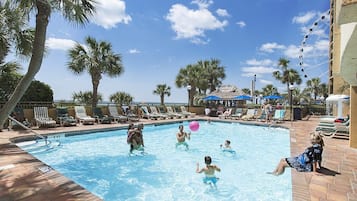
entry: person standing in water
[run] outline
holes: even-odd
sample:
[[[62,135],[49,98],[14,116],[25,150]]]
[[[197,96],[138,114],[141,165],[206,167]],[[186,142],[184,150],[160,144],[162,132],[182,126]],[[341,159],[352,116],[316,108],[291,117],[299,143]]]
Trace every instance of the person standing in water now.
[[[186,133],[184,130],[184,129],[183,125],[180,125],[179,127],[179,131],[176,135],[177,140],[178,142],[176,144],[176,149],[179,145],[183,145],[186,147],[186,151],[189,147],[185,140],[187,139],[190,140],[190,133]]]
[[[201,169],[199,168],[199,164],[197,161],[196,173],[200,173],[204,172],[205,176],[203,179],[203,182],[209,184],[215,185],[217,183],[218,179],[215,175],[215,171],[216,171],[220,172],[221,170],[219,167],[213,164],[211,164],[212,162],[212,158],[209,156],[205,156],[204,159],[206,166]]]

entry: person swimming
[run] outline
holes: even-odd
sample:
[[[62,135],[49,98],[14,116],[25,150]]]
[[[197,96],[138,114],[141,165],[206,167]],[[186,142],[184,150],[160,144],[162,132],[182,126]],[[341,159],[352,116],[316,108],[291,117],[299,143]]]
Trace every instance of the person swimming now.
[[[220,172],[221,170],[219,167],[213,164],[211,164],[212,162],[212,158],[209,156],[205,156],[204,159],[206,166],[201,169],[199,168],[199,164],[197,161],[196,173],[200,173],[204,172],[205,176],[203,179],[203,182],[209,184],[211,184],[215,186],[219,178],[218,179],[215,175],[215,171],[216,171]]]

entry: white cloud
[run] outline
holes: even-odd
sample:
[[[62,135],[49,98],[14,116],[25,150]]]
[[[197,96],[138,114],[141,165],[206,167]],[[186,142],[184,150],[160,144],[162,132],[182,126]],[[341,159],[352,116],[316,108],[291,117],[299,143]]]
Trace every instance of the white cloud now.
[[[328,52],[329,48],[329,40],[319,40],[315,42],[314,47],[318,50],[325,52]]]
[[[245,73],[242,75],[254,75],[256,74],[258,78],[260,75],[261,74],[270,74],[278,69],[272,67],[258,66],[250,66],[248,67],[242,67],[242,71]]]
[[[130,49],[128,52],[131,54],[136,54],[140,53],[140,51],[136,49]]]
[[[245,28],[246,24],[244,21],[240,21],[235,24],[239,25],[239,27],[243,28],[244,26]]]
[[[260,78],[259,82],[266,85],[271,84],[273,84],[273,82],[269,80],[261,79]]]
[[[227,11],[228,10],[222,9],[217,9],[216,12],[219,16],[226,17],[230,16],[229,15]]]
[[[127,24],[132,20],[130,16],[126,14],[125,10],[126,8],[125,1],[121,0],[97,0],[98,4],[96,6],[96,12],[91,20],[94,23],[105,28],[105,29],[109,29],[115,27],[118,23],[122,23]]]
[[[219,29],[223,30],[226,25],[228,25],[228,21],[225,20],[221,21],[216,18],[207,8],[213,1],[201,1],[198,0],[191,2],[198,5],[199,9],[196,10],[190,9],[185,6],[181,4],[175,4],[170,8],[169,12],[166,16],[166,19],[171,22],[171,27],[176,33],[176,39],[190,39],[194,43],[198,41],[202,44],[201,41],[208,41],[205,39],[205,31],[210,30],[215,30]]]
[[[252,60],[248,60],[247,59],[246,64],[256,66],[262,65],[263,66],[268,66],[273,64],[274,62],[272,60],[268,59],[261,60],[251,59]]]
[[[212,3],[213,5],[213,0],[194,0],[190,3],[193,4],[197,4],[200,9],[204,9],[208,8]]]
[[[280,45],[274,42],[272,43],[267,43],[263,44],[260,48],[260,52],[261,51],[269,53],[273,53],[276,49],[284,49],[285,47],[284,45]]]
[[[298,24],[305,24],[309,22],[311,20],[316,17],[317,13],[314,11],[309,11],[309,12],[302,14],[301,14],[298,16],[293,17],[292,22]]]
[[[75,46],[76,44],[76,42],[72,40],[68,39],[52,38],[53,37],[46,39],[46,46],[50,49],[54,49],[67,51],[69,49]]]

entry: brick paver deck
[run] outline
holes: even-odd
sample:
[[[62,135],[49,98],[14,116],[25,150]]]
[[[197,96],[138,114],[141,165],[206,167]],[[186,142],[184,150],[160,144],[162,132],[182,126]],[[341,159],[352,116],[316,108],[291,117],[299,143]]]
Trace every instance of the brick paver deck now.
[[[9,139],[25,135],[31,135],[31,133],[14,131],[5,131],[0,133],[0,201],[10,201],[17,200],[36,201],[49,200],[53,201],[74,200],[83,200],[87,201],[102,200],[54,170],[44,171],[38,170],[45,165],[23,151],[15,145],[10,142]],[[307,173],[302,173],[292,170],[293,199],[297,201],[311,200],[312,201],[357,201],[357,150],[349,148],[347,140],[324,138],[325,144],[323,155],[322,168],[319,174]],[[300,153],[310,144],[309,137],[309,132],[313,131],[318,122],[318,118],[311,118],[307,121],[284,122],[280,125],[290,128],[291,142],[291,155],[296,155]],[[112,127],[126,126],[128,124],[112,124],[110,125],[102,125],[67,127],[61,127],[45,130],[37,130],[38,133],[52,133],[64,131],[98,129]],[[143,121],[147,124],[151,121]]]

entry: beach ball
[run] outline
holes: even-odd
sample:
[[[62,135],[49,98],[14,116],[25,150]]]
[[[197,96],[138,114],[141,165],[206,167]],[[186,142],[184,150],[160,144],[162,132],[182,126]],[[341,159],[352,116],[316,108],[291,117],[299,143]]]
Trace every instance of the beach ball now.
[[[191,131],[197,131],[199,128],[199,123],[197,121],[193,121],[189,123],[189,127]]]

